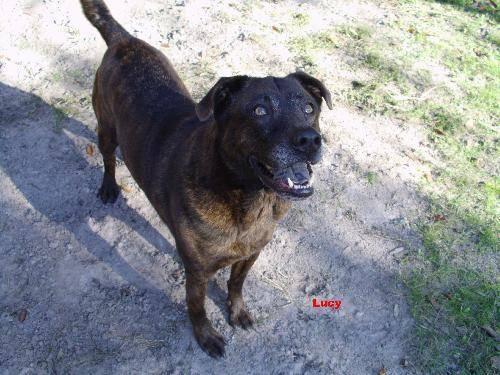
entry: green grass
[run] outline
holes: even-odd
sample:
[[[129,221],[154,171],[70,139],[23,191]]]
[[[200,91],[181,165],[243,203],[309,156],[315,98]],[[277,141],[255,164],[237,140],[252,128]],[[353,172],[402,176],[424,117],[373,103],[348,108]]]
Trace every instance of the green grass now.
[[[500,218],[500,193],[498,135],[497,123],[500,118],[500,58],[498,28],[493,10],[479,9],[470,1],[453,1],[455,7],[423,0],[409,0],[398,5],[400,17],[382,32],[374,33],[366,26],[341,26],[335,31],[341,47],[357,60],[358,69],[366,70],[371,78],[362,82],[355,81],[344,96],[347,103],[367,113],[377,113],[397,118],[406,123],[419,124],[427,134],[430,146],[436,150],[439,161],[424,166],[432,171],[432,178],[422,178],[421,193],[429,202],[428,211],[413,224],[421,237],[422,246],[407,257],[404,275],[416,324],[415,358],[424,373],[447,373],[484,374],[493,373],[490,360],[495,354],[495,341],[480,328],[485,325],[495,328],[498,323],[498,300],[500,289],[498,281]],[[366,178],[371,185],[377,179],[368,172]]]
[[[417,322],[416,333],[418,340],[418,350],[421,363],[426,371],[434,373],[469,373],[484,374],[493,373],[489,359],[495,355],[495,340],[487,335],[481,327],[486,326],[494,327],[494,323],[498,320],[498,307],[496,303],[500,291],[498,285],[483,277],[481,273],[444,265],[440,267],[434,266],[432,271],[426,270],[409,278],[407,282],[410,292],[410,301],[412,308],[412,312]],[[431,242],[426,245],[431,246]]]
[[[445,4],[450,4],[464,9],[468,11],[483,13],[490,14],[498,20],[498,16],[497,9],[490,1],[486,0],[428,0],[430,1],[434,1]]]
[[[310,20],[309,21],[309,16],[306,14],[300,13],[296,13],[294,14],[293,15],[293,23],[295,26],[302,27],[308,24]]]
[[[378,177],[376,173],[371,171],[369,171],[366,173],[366,177],[368,184],[373,185],[378,181]]]
[[[53,116],[54,120],[53,125],[53,131],[56,133],[60,133],[62,132],[63,124],[67,116],[66,112],[62,109],[54,107],[53,110]]]
[[[312,73],[316,70],[317,64],[317,56],[318,52],[327,51],[338,47],[333,35],[331,32],[326,31],[324,32],[315,33],[311,35],[292,38],[289,43],[289,47],[296,57],[295,62]]]

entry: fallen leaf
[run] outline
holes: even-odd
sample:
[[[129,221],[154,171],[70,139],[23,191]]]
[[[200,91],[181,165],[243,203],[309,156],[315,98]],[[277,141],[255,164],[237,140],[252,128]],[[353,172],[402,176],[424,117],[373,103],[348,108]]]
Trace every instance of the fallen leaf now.
[[[86,152],[88,154],[86,155],[93,156],[94,152],[94,148],[91,144],[87,144],[86,148]]]
[[[433,307],[437,308],[436,309],[440,307],[439,303],[433,298],[431,297],[429,300]]]
[[[434,222],[446,221],[446,217],[444,215],[438,214],[434,216],[433,219]]]
[[[445,133],[441,130],[437,128],[434,128],[433,130],[436,134],[444,136],[442,135],[445,135]]]
[[[121,189],[125,192],[127,193],[131,193],[132,191],[132,190],[128,185],[122,184],[124,185],[120,185]]]
[[[433,178],[431,173],[429,172],[425,172],[425,177],[428,182],[433,182]]]
[[[387,375],[387,370],[384,366],[378,371],[378,375]]]
[[[24,322],[26,320],[27,316],[27,310],[25,309],[21,309],[20,311],[19,309],[18,315],[18,319],[20,322]]]

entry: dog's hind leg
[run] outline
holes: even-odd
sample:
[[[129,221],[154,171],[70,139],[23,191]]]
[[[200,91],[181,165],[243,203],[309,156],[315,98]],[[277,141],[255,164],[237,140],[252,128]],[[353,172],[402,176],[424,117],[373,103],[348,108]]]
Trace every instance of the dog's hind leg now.
[[[98,122],[98,143],[99,149],[103,157],[104,167],[104,174],[101,187],[99,191],[98,195],[104,203],[114,203],[119,195],[119,187],[116,182],[115,175],[115,169],[116,163],[115,150],[118,145],[116,137],[116,133],[115,129],[100,122]]]

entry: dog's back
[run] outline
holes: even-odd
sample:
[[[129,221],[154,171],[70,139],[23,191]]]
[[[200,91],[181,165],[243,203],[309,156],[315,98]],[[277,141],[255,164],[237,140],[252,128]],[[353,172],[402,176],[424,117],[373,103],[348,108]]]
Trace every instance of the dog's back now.
[[[80,0],[86,17],[98,30],[107,44],[108,49],[96,74],[93,96],[93,105],[98,121],[98,132],[104,133],[107,138],[114,136],[121,149],[125,161],[133,176],[144,189],[143,181],[149,177],[148,172],[160,155],[151,155],[150,150],[161,150],[166,153],[174,146],[168,134],[173,134],[184,119],[195,116],[195,104],[186,88],[168,60],[162,53],[145,42],[130,35],[111,15],[103,0]],[[156,145],[160,139],[166,145]]]

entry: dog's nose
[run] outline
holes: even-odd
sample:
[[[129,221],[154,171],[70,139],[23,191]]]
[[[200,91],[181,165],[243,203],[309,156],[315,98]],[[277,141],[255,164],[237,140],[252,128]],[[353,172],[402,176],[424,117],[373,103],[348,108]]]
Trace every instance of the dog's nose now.
[[[316,130],[312,128],[308,128],[298,131],[295,135],[293,142],[294,146],[299,150],[305,152],[314,152],[318,150],[321,146],[322,142],[320,134]]]

